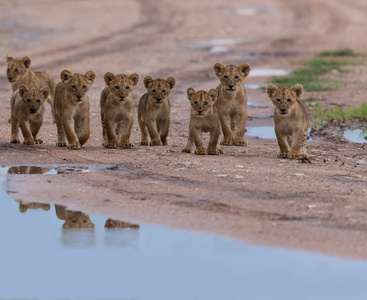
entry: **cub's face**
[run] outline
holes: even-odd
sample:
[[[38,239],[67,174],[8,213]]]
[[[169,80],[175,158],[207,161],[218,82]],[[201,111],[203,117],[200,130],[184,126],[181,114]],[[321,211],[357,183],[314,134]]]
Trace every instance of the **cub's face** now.
[[[148,76],[147,75],[144,79],[144,85],[146,88],[148,92],[149,97],[148,98],[150,102],[156,105],[160,105],[166,102],[167,102],[168,96],[175,85],[175,79],[172,77],[167,78],[166,80],[162,79],[159,78],[154,80],[152,77]]]
[[[88,215],[79,211],[68,211],[67,214],[65,222],[63,225],[63,228],[94,228],[95,226],[90,219]]]
[[[113,73],[108,72],[104,76],[104,80],[115,100],[118,101],[124,102],[126,99],[132,92],[134,88],[137,84],[139,80],[139,75],[135,73],[134,73],[129,76],[128,76],[121,74],[115,76]]]
[[[238,66],[230,65],[226,66],[220,63],[216,63],[213,68],[214,68],[215,73],[224,87],[227,91],[228,92],[233,92],[237,90],[243,83],[243,81],[249,74],[250,70],[250,66],[246,63],[242,64],[237,67]]]
[[[196,92],[193,88],[188,88],[187,92],[187,96],[190,101],[191,105],[191,115],[198,118],[202,118],[206,116],[211,110],[212,107],[218,96],[218,93],[216,89],[211,89],[209,92],[201,91]]]
[[[286,87],[281,87],[279,88],[272,84],[268,84],[266,88],[266,93],[267,91],[268,96],[272,101],[276,109],[277,114],[281,116],[287,116],[292,110],[295,106],[297,99],[301,98],[303,91],[303,87],[301,84],[297,84],[291,87],[292,88]]]
[[[65,70],[60,73],[61,80],[64,84],[66,88],[68,94],[72,101],[79,103],[83,102],[85,100],[90,87],[93,83],[95,79],[96,75],[94,71],[88,71],[83,75],[77,73],[73,74],[67,70]]]
[[[16,82],[24,76],[27,71],[30,67],[31,63],[31,59],[27,56],[21,59],[15,59],[11,57],[7,56],[6,58],[7,64],[7,78],[10,83],[14,83]]]
[[[26,109],[29,114],[36,114],[43,105],[44,101],[46,100],[49,95],[50,91],[48,87],[43,87],[42,89],[38,89],[34,88],[29,89],[25,86],[24,85],[20,85],[18,90],[23,102],[25,105]]]

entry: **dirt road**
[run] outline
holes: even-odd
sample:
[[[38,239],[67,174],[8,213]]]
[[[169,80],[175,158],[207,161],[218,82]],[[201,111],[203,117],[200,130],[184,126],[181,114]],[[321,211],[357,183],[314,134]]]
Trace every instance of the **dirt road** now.
[[[340,143],[316,140],[308,142],[311,164],[275,158],[278,151],[276,140],[247,137],[248,147],[224,147],[225,154],[217,157],[201,157],[180,152],[187,138],[189,115],[189,104],[184,92],[189,86],[200,89],[214,88],[218,83],[211,66],[216,62],[239,64],[243,62],[250,63],[252,70],[244,85],[267,83],[267,77],[261,76],[261,69],[293,69],[292,61],[308,58],[321,51],[348,47],[363,54],[367,46],[367,40],[363,38],[367,22],[366,14],[367,3],[361,0],[345,1],[295,1],[249,0],[244,7],[243,1],[176,1],[172,0],[152,1],[34,1],[30,4],[24,1],[1,1],[0,53],[4,58],[0,63],[0,160],[2,166],[19,165],[73,165],[88,166],[92,172],[77,174],[12,176],[7,186],[19,199],[66,204],[74,208],[133,221],[159,224],[176,228],[208,232],[238,239],[250,243],[294,248],[350,257],[367,258],[367,187],[367,154],[364,144]],[[55,147],[56,129],[47,106],[46,118],[40,134],[45,144],[34,146],[10,145],[9,102],[11,90],[6,78],[5,54],[16,57],[31,56],[33,70],[45,70],[58,80],[61,69],[68,69],[72,72],[85,72],[91,69],[97,72],[97,79],[90,91],[92,136],[84,148],[78,152]],[[104,86],[103,73],[108,72],[129,74],[137,71],[142,77],[134,93],[136,103],[144,92],[142,78],[146,75],[165,78],[173,75],[178,83],[171,95],[171,127],[168,139],[169,147],[149,147],[137,146],[141,135],[135,121],[131,140],[137,145],[133,150],[108,150],[101,147],[102,135],[99,113],[99,96]],[[327,105],[340,104],[351,106],[365,102],[367,59],[362,55],[363,64],[342,75],[346,85],[338,91],[307,93],[303,98],[318,97]],[[271,125],[273,108],[263,91],[247,88],[249,100],[259,106],[249,106],[249,126]]]

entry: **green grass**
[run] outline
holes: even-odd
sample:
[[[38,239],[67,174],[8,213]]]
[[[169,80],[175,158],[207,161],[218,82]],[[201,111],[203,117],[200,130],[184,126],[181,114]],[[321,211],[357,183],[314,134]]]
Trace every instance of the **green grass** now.
[[[364,103],[357,107],[346,109],[342,107],[337,107],[333,109],[328,109],[324,108],[321,104],[318,103],[314,104],[310,104],[309,107],[312,112],[311,123],[311,127],[316,128],[314,129],[319,129],[328,121],[334,120],[338,120],[342,121],[346,119],[351,119],[356,118],[361,119],[367,121],[367,103]]]
[[[276,85],[285,86],[291,86],[298,83],[301,83],[306,91],[318,91],[333,90],[338,88],[342,86],[343,82],[339,80],[329,79],[319,76],[330,73],[335,69],[341,73],[346,71],[341,67],[350,66],[363,65],[363,62],[357,61],[358,62],[343,59],[335,58],[332,59],[320,57],[320,55],[317,55],[312,59],[300,62],[301,67],[292,71],[290,75],[286,76],[273,76],[270,81]]]
[[[345,49],[341,49],[333,51],[326,51],[322,52],[317,56],[326,57],[324,56],[341,57],[345,56],[347,57],[351,57],[359,55],[352,50],[347,48]]]

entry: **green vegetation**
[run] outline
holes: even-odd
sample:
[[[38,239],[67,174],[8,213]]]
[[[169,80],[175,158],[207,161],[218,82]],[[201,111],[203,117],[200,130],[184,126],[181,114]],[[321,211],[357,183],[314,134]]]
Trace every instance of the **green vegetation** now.
[[[326,122],[334,119],[342,121],[348,118],[351,119],[356,118],[360,119],[367,120],[367,103],[364,103],[357,107],[346,109],[341,107],[337,107],[333,109],[327,109],[318,103],[314,104],[310,104],[309,107],[312,111],[311,122],[311,127],[316,129],[320,129]]]
[[[347,48],[346,49],[342,49],[333,51],[327,51],[321,52],[318,56],[324,57],[327,56],[337,57],[346,56],[350,57],[359,55],[357,54],[352,50]]]
[[[339,80],[333,80],[322,77],[319,76],[330,73],[335,69],[339,72],[346,72],[341,67],[361,65],[364,63],[359,61],[358,62],[337,58],[330,59],[325,57],[327,53],[334,57],[339,56],[352,56],[347,54],[351,51],[354,56],[355,54],[352,50],[346,49],[330,52],[325,52],[322,53],[309,60],[300,62],[301,67],[291,72],[291,74],[287,76],[275,76],[271,78],[271,82],[277,85],[284,86],[291,86],[298,83],[301,83],[306,91],[320,91],[337,89],[344,84]]]

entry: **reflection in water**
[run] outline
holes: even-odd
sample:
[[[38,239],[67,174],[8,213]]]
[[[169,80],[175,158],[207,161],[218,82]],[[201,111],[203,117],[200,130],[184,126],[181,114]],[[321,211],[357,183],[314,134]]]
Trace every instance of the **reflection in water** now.
[[[51,171],[52,170],[51,168],[47,168],[35,166],[13,166],[15,167],[10,167],[8,170],[8,174],[12,174],[16,175],[21,174],[44,174]]]
[[[104,227],[109,229],[122,228],[126,228],[139,229],[140,227],[140,225],[126,222],[123,221],[113,220],[109,218],[109,219],[106,220]]]
[[[67,229],[74,228],[94,228],[95,226],[90,219],[90,217],[86,214],[80,211],[74,211],[66,209],[66,206],[59,205],[55,205],[56,216],[61,220],[65,220],[65,222],[62,227]]]
[[[50,204],[46,203],[41,203],[31,202],[24,200],[14,200],[18,202],[19,202],[19,210],[21,213],[25,213],[28,209],[36,209],[40,208],[45,211],[49,211],[50,209]]]

